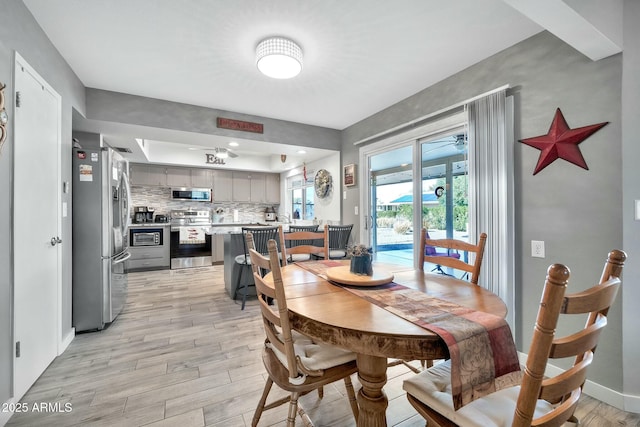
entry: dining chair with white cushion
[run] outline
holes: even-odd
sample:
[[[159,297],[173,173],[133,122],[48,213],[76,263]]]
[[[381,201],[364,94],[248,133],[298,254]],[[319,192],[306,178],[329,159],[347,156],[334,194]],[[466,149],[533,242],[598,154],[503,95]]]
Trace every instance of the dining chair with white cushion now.
[[[340,380],[344,381],[348,398],[354,417],[357,422],[359,411],[350,376],[357,372],[356,355],[349,351],[333,346],[315,342],[306,336],[291,329],[285,291],[276,241],[271,239],[268,243],[268,255],[262,255],[252,248],[249,249],[254,277],[258,293],[266,298],[258,298],[260,306],[266,338],[262,353],[262,360],[268,375],[262,395],[253,417],[252,426],[256,427],[264,411],[289,402],[287,427],[295,427],[296,414],[300,415],[306,425],[313,424],[298,402],[299,397],[317,389],[321,398],[323,386]],[[273,383],[290,394],[286,397],[266,403]],[[260,269],[271,272],[269,280],[261,275]],[[275,300],[275,305],[269,305],[267,301],[270,297]]]
[[[329,252],[329,243],[327,225],[325,225],[322,231],[317,231],[317,226],[313,226],[316,230],[306,229],[294,229],[290,228],[288,232],[280,231],[280,245],[285,262],[299,262],[311,260],[313,256],[320,258],[325,258]]]
[[[451,389],[451,372],[449,362],[443,362],[405,381],[403,387],[410,402],[427,421],[427,426],[468,426],[472,427],[525,426],[561,426],[566,422],[577,423],[574,414],[586,377],[587,368],[591,364],[600,334],[607,323],[607,313],[621,285],[620,278],[626,257],[624,251],[614,250],[609,253],[599,284],[582,291],[568,295],[564,295],[570,274],[569,269],[561,264],[551,265],[548,270],[525,368],[519,385],[502,389],[478,398],[454,411]],[[560,315],[582,315],[586,318],[585,327],[562,337],[554,337]],[[548,359],[573,359],[573,363],[558,375],[545,378],[545,370]],[[563,327],[572,323],[563,319]]]
[[[330,251],[329,255],[329,259],[342,259],[347,258],[347,248],[353,227],[352,223],[347,225],[328,225],[329,241],[329,247]]]

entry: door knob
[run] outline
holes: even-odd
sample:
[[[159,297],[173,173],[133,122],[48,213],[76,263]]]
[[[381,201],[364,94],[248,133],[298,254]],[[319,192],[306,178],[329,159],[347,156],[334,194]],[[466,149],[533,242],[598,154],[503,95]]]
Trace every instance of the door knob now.
[[[54,245],[58,244],[62,243],[62,240],[57,236],[53,237],[52,237],[50,242],[51,244],[51,246],[56,246]]]

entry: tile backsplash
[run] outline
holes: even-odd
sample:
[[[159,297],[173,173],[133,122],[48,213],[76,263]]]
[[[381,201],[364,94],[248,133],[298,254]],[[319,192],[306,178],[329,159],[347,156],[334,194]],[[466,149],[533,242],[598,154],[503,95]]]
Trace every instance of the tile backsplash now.
[[[258,222],[264,221],[264,212],[267,207],[273,206],[277,212],[278,205],[274,206],[270,204],[258,203],[214,202],[212,203],[171,200],[171,189],[162,187],[131,185],[131,191],[132,207],[137,206],[143,206],[155,208],[155,214],[159,214],[170,215],[172,210],[200,209],[210,209],[213,211],[221,207],[222,212],[217,218],[221,219],[224,223],[234,222],[234,210],[238,210],[238,221],[243,223]]]

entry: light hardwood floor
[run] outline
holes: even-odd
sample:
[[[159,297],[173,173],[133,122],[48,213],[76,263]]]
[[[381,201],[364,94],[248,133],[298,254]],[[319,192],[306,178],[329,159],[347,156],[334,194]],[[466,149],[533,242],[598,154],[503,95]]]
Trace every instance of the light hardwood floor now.
[[[7,426],[220,426],[231,427],[249,426],[265,381],[265,372],[259,357],[264,338],[261,319],[255,298],[244,311],[225,294],[221,265],[208,268],[157,271],[131,274],[128,301],[123,313],[104,331],[77,335],[67,350],[51,364],[22,400],[30,410],[24,413],[15,413]],[[355,426],[346,398],[343,382],[325,389],[324,398],[320,401],[315,393],[302,397],[301,404],[317,426]],[[390,401],[387,416],[389,426],[408,427],[425,425],[409,404],[402,389],[402,379],[414,374],[400,365],[389,369],[385,391]],[[623,412],[585,396],[576,413],[584,427],[618,426],[640,426],[640,416]],[[260,426],[285,426],[287,405],[263,413]],[[51,403],[48,411],[33,411],[33,404]],[[354,375],[354,388],[359,389],[360,385]]]

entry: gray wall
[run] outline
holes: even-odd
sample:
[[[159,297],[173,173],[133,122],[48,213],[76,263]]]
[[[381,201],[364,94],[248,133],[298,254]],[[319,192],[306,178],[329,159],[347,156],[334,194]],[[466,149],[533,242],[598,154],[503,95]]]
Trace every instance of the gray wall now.
[[[640,199],[640,170],[632,163],[640,157],[637,136],[640,132],[640,76],[640,30],[631,26],[640,18],[640,6],[635,0],[625,0],[625,53],[593,63],[548,33],[539,34],[350,127],[343,132],[258,118],[265,123],[265,136],[275,142],[290,143],[287,135],[312,147],[337,148],[334,142],[342,137],[342,165],[358,162],[358,152],[353,142],[507,83],[511,85],[516,103],[516,139],[546,134],[556,107],[562,108],[569,125],[575,127],[606,121],[610,124],[579,145],[590,169],[586,171],[559,159],[533,178],[532,173],[540,151],[515,143],[517,276],[518,307],[517,332],[520,350],[527,351],[536,309],[532,301],[538,301],[547,265],[558,260],[572,267],[571,290],[587,287],[598,277],[606,251],[619,246],[628,251],[632,261],[640,251],[639,224],[633,220],[633,199]],[[142,125],[167,127],[165,119],[176,120],[170,127],[192,131],[193,117],[215,117],[217,111],[179,104],[89,89],[85,109],[85,91],[81,83],[51,44],[20,0],[3,0],[0,16],[0,81],[8,84],[6,94],[13,93],[13,53],[15,49],[62,95],[62,180],[71,181],[71,117],[73,108],[92,119]],[[630,280],[638,277],[640,264],[627,264],[622,302],[611,310],[610,324],[602,340],[590,378],[600,384],[635,395],[640,394],[640,345],[635,332],[640,316],[633,302],[640,300],[640,289]],[[10,398],[12,348],[11,326],[11,242],[0,238],[0,402]],[[8,137],[0,156],[0,236],[9,236],[11,231],[12,147],[14,142],[10,123]],[[71,246],[63,244],[63,336],[71,331]],[[358,185],[347,189],[347,199],[342,202],[343,223],[358,223],[353,207],[358,205],[359,181]],[[530,259],[529,243],[531,239],[546,241],[547,259]],[[63,241],[70,242],[71,220],[63,218]],[[252,120],[252,116],[233,114],[232,118]],[[71,208],[71,194],[64,194],[63,199]],[[141,108],[148,113],[136,116],[135,108]],[[13,118],[12,103],[8,101],[8,115]],[[204,134],[213,130],[197,129]]]
[[[71,181],[71,127],[72,107],[84,112],[84,87],[76,76],[56,50],[20,0],[3,0],[0,16],[0,81],[7,84],[6,94],[11,98],[13,89],[14,50],[19,53],[62,97],[62,181]],[[11,305],[12,273],[11,242],[4,237],[0,242],[0,402],[6,401],[11,396],[12,350],[12,328]],[[0,236],[9,236],[11,231],[12,170],[13,148],[13,103],[10,98],[7,102],[7,109],[10,119],[7,139],[0,155],[0,192],[2,199],[0,203]],[[71,331],[71,245],[63,242],[71,242],[71,216],[62,219],[63,261],[62,282],[62,322],[61,329],[63,338]],[[67,202],[71,213],[71,194],[63,194],[63,202]]]
[[[634,219],[634,200],[640,200],[640,169],[637,164],[640,157],[640,37],[640,3],[636,0],[626,0],[624,6],[624,46],[622,80],[622,142],[623,176],[622,186],[623,200],[623,246],[630,259],[625,268],[623,294],[624,325],[623,332],[623,355],[624,389],[627,394],[638,396],[640,392],[640,342],[638,331],[640,320],[640,312],[637,305],[640,300],[640,287],[637,282],[640,277],[640,222]],[[640,406],[635,411],[640,413]]]
[[[358,161],[358,148],[352,144],[365,137],[465,100],[508,83],[515,100],[515,140],[546,134],[556,109],[560,106],[570,127],[579,127],[606,121],[611,123],[579,145],[590,169],[585,170],[563,160],[558,160],[536,175],[532,176],[540,151],[516,142],[515,148],[516,266],[516,332],[519,350],[527,352],[547,267],[554,262],[566,263],[572,270],[570,291],[582,290],[598,280],[608,250],[623,247],[622,223],[621,87],[622,54],[593,62],[548,32],[543,32],[465,70],[385,110],[350,127],[343,132],[343,165]],[[595,382],[618,391],[623,390],[622,349],[622,308],[619,300],[611,311],[608,329],[602,338],[590,377]],[[357,222],[353,208],[358,202],[358,191],[349,190],[343,205],[343,222]],[[531,239],[545,241],[546,259],[530,258],[530,243]]]
[[[292,145],[339,150],[341,142],[339,130],[242,114],[162,100],[120,93],[88,88],[86,93],[87,105],[87,118],[92,120],[182,131],[222,136],[237,137],[239,132],[216,128],[216,117],[222,117],[260,123],[264,124],[264,134],[245,132],[241,138]]]

